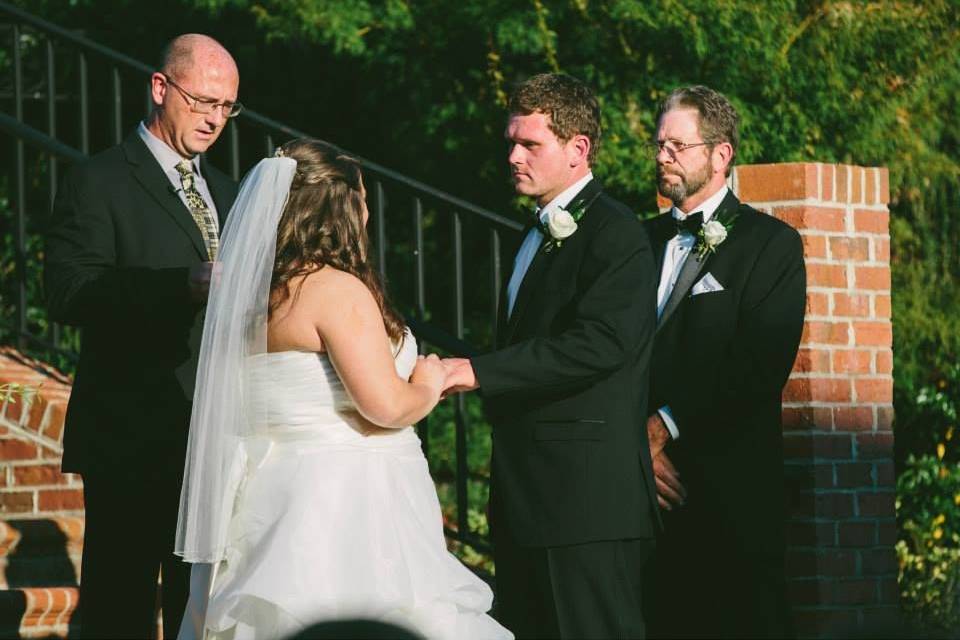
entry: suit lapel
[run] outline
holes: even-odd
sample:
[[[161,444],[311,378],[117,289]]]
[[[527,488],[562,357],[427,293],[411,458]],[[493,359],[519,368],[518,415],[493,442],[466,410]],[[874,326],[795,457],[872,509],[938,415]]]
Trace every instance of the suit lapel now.
[[[543,246],[548,238],[544,238],[531,264],[526,273],[518,291],[512,313],[508,320],[503,343],[509,343],[525,310],[528,306],[529,299],[536,290],[538,284],[557,255],[563,250],[563,246],[556,248],[549,253],[543,250]],[[586,204],[585,216],[589,214],[589,209],[602,190],[599,180],[594,179],[589,182],[583,188],[570,202],[575,203],[579,200],[584,200]],[[503,309],[506,313],[506,305]]]
[[[714,255],[708,252],[701,260],[693,251],[684,263],[677,280],[657,324],[657,332],[665,325],[670,317],[685,298],[699,275]],[[730,190],[711,219],[727,223],[739,206],[739,201]],[[717,251],[723,251],[722,247],[717,247]]]
[[[507,344],[512,337],[521,316],[527,305],[528,299],[536,288],[538,282],[546,271],[546,267],[554,258],[556,251],[548,253],[542,250],[543,242],[541,242],[541,246],[538,250],[526,273],[518,291],[513,310],[508,319],[504,339]]]
[[[701,259],[698,255],[694,253],[687,258],[682,267],[674,288],[669,297],[659,320],[658,321],[658,329],[664,325],[683,299],[710,258],[709,254]]]
[[[510,318],[508,317],[509,297],[508,293],[509,283],[512,276],[512,269],[506,275],[501,284],[498,303],[497,314],[497,323],[495,339],[495,343],[498,347],[506,345],[505,338]],[[524,240],[534,225],[533,220],[529,220],[519,235],[519,242],[516,247],[512,252],[514,256],[514,266],[516,261],[516,255],[522,245]]]
[[[187,235],[199,255],[206,261],[208,254],[198,227],[189,211],[174,191],[165,173],[136,132],[134,132],[123,142],[123,150],[135,178],[146,191],[151,194],[161,207]]]
[[[674,220],[671,213],[667,212],[658,216],[650,221],[651,241],[658,274],[662,272],[662,269],[666,246],[671,237],[675,234],[675,227]]]

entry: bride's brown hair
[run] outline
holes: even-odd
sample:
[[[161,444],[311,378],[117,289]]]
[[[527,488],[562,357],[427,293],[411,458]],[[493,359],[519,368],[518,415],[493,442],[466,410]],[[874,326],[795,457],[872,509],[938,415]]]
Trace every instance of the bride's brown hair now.
[[[361,170],[357,160],[320,141],[308,139],[297,139],[280,146],[277,154],[296,160],[297,166],[287,201],[278,224],[276,254],[271,283],[270,315],[291,296],[290,281],[299,276],[307,275],[327,266],[353,274],[366,285],[379,306],[388,335],[394,341],[401,341],[406,325],[388,300],[378,272],[368,261],[369,242],[363,219],[364,205]]]

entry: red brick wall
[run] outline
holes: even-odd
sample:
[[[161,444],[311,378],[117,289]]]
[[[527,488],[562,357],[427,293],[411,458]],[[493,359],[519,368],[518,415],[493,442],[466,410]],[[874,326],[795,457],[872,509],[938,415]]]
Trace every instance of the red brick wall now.
[[[70,384],[68,379],[43,363],[31,360],[9,347],[0,347],[0,384],[16,382],[40,388],[40,395],[27,402],[20,400],[0,403],[0,595],[3,605],[0,615],[0,629],[14,637],[65,637],[77,606],[78,590],[73,580],[79,579],[84,526],[82,488],[80,476],[60,473],[63,425]],[[69,577],[65,572],[64,563],[73,571]]]
[[[70,380],[44,363],[29,359],[10,347],[0,347],[0,384],[14,382],[41,388],[39,396],[28,402],[8,400],[0,405],[0,519],[28,519],[56,515],[83,515],[82,483],[80,477],[73,474],[61,474],[59,470],[62,451],[62,434],[66,405],[70,390]]]
[[[806,318],[799,355],[783,395],[784,438],[790,508],[788,568],[790,594],[800,636],[838,635],[860,629],[878,631],[895,622],[898,602],[897,569],[894,547],[896,536],[894,501],[892,344],[888,174],[886,169],[815,163],[738,166],[730,182],[742,200],[791,224],[800,231],[804,242],[808,284]]]

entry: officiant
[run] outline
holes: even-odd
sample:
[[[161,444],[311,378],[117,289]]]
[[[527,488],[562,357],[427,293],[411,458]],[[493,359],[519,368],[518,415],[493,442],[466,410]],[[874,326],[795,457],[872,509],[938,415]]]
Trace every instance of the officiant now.
[[[219,232],[236,195],[236,184],[200,156],[217,140],[229,118],[239,113],[237,65],[224,47],[208,36],[188,34],[175,38],[166,48],[157,71],[150,77],[151,114],[123,142],[72,168],[59,188],[46,238],[45,289],[50,318],[82,328],[80,360],[66,415],[62,471],[81,474],[84,483],[85,523],[79,606],[83,638],[142,638],[155,636],[158,574],[162,572],[162,605],[164,637],[175,638],[188,594],[189,566],[173,555],[181,482],[208,284],[219,245]]]

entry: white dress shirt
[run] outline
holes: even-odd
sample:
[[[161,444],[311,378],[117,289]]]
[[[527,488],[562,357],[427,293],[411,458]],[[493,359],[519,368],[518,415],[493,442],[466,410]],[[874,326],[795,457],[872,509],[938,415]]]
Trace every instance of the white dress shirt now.
[[[515,258],[514,267],[507,289],[508,302],[507,317],[509,318],[512,313],[518,292],[525,276],[539,249],[543,239],[543,235],[537,226],[533,226],[527,234]],[[592,171],[563,191],[546,205],[534,212],[545,223],[550,213],[558,209],[567,207],[573,199],[586,185],[593,178]]]
[[[657,314],[659,319],[676,284],[683,266],[696,243],[696,237],[690,233],[684,232],[674,236],[666,245],[658,290],[657,305]],[[692,212],[682,212],[675,205],[671,212],[674,219],[682,221],[690,214],[702,211],[704,223],[708,222],[712,217],[728,192],[728,188],[725,184],[719,191],[710,197]],[[679,438],[679,430],[669,408],[667,405],[657,409],[673,439]]]
[[[174,191],[189,211],[189,205],[182,187],[182,179],[176,167],[183,159],[180,155],[146,128],[142,120],[137,129],[139,135],[164,172]],[[212,219],[215,226],[219,225],[216,206],[205,180],[200,170],[200,163],[199,154],[191,159],[194,176],[194,183],[208,207],[213,214]]]

